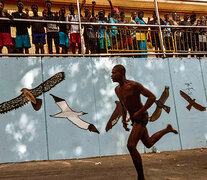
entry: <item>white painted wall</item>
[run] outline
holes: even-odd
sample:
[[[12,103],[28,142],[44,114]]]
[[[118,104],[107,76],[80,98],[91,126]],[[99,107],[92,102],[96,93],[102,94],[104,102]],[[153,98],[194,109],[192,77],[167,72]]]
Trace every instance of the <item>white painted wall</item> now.
[[[207,74],[207,59],[198,60],[194,59],[136,59],[124,58],[19,58],[0,58],[0,103],[4,102],[20,95],[20,90],[24,87],[29,88],[33,88],[56,73],[61,71],[65,72],[66,79],[51,90],[39,97],[43,99],[43,105],[40,111],[35,112],[29,103],[21,108],[11,111],[6,114],[0,115],[0,162],[13,162],[37,160],[58,159],[81,158],[102,156],[124,154],[128,153],[126,146],[127,140],[129,133],[123,130],[121,121],[109,132],[105,133],[105,127],[115,107],[114,101],[118,100],[115,94],[114,89],[117,84],[112,82],[110,77],[113,66],[117,64],[122,64],[126,67],[127,73],[127,78],[140,82],[147,88],[148,88],[159,98],[166,85],[170,87],[170,95],[165,104],[170,106],[171,110],[169,114],[163,111],[160,118],[154,123],[149,122],[147,126],[150,135],[166,127],[168,123],[172,124],[174,128],[179,129],[180,135],[169,134],[162,138],[154,147],[159,151],[169,151],[194,148],[207,147],[207,116],[206,112],[201,112],[193,108],[189,112],[185,107],[189,104],[180,96],[179,91],[182,90],[194,97],[200,105],[207,106],[206,100]],[[80,129],[66,119],[51,118],[49,115],[58,113],[60,110],[50,95],[50,93],[66,100],[70,107],[74,110],[87,112],[87,115],[82,116],[82,119],[95,125],[100,132],[100,135]],[[142,143],[139,143],[138,148],[141,153],[153,151],[145,148]],[[149,110],[150,116],[157,106],[153,105]],[[141,97],[144,103],[146,98]]]

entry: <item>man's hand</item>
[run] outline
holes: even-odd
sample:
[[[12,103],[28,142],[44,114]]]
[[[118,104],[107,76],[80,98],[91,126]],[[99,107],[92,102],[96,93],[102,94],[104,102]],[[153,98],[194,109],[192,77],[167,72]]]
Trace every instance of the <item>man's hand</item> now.
[[[86,0],[82,0],[82,4],[85,4],[86,2]]]
[[[131,130],[127,127],[128,123],[126,121],[122,121],[124,129],[127,131]]]

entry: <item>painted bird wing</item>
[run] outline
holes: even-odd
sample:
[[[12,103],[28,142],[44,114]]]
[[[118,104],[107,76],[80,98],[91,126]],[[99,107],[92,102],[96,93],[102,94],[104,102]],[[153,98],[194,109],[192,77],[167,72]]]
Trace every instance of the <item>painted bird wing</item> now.
[[[199,104],[195,102],[195,103],[192,104],[193,107],[200,111],[206,111],[206,107],[202,106]]]
[[[82,129],[91,131],[92,132],[98,133],[99,135],[99,132],[95,126],[94,125],[87,122],[80,118],[79,116],[73,115],[70,113],[67,117],[67,119],[71,121],[73,124]]]
[[[50,94],[53,98],[55,101],[55,102],[61,110],[61,112],[67,112],[65,111],[72,112],[76,112],[72,110],[69,106],[65,100],[66,99],[63,99],[52,94]]]
[[[186,93],[181,90],[180,89],[180,94],[184,99],[190,103],[192,100],[192,98],[186,94]]]
[[[41,94],[46,92],[48,91],[55,86],[65,79],[65,75],[64,72],[60,72],[51,77],[47,80],[45,81],[35,88],[30,90],[31,93],[36,97],[40,96]]]
[[[158,101],[164,105],[165,102],[169,96],[169,86],[165,86],[165,88],[161,96]],[[157,120],[160,116],[162,111],[162,108],[157,106],[151,117],[150,116],[150,121],[153,122]]]
[[[6,113],[10,111],[18,108],[23,106],[24,105],[30,101],[26,98],[25,97],[23,93],[22,94],[15,98],[8,101],[4,102],[0,104],[0,114]]]
[[[157,120],[160,116],[162,111],[162,108],[160,108],[157,106],[154,112],[150,118],[150,121],[153,122]]]
[[[87,130],[90,124],[90,123],[87,122],[81,119],[79,116],[75,116],[68,113],[67,118],[69,120],[75,125],[80,128],[86,130]]]
[[[119,101],[115,101],[116,105],[116,107],[109,120],[107,124],[105,129],[106,131],[106,132],[110,130],[118,121],[119,119],[122,115],[122,106],[120,102]]]
[[[165,86],[165,88],[159,100],[161,103],[162,101],[163,105],[169,96],[169,86]]]

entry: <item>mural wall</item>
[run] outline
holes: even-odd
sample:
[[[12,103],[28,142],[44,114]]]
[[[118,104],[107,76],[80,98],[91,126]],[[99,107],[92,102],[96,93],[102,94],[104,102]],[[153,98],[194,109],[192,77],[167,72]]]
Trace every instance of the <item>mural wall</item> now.
[[[116,106],[115,101],[119,99],[115,95],[114,89],[117,84],[111,81],[111,71],[114,65],[121,64],[125,66],[127,71],[127,78],[140,82],[147,88],[151,90],[156,96],[158,100],[165,89],[165,85],[169,87],[169,96],[164,104],[171,108],[169,114],[163,110],[160,116],[156,121],[148,123],[147,127],[150,135],[164,128],[170,123],[173,127],[179,131],[179,135],[168,134],[150,149],[145,148],[141,141],[138,145],[138,149],[142,153],[156,151],[169,151],[196,148],[207,147],[207,115],[206,111],[200,111],[197,105],[203,106],[204,110],[207,105],[207,59],[198,60],[193,58],[189,59],[152,59],[114,58],[0,58],[0,159],[0,163],[9,162],[16,162],[36,160],[47,160],[94,157],[113,155],[128,154],[126,146],[129,133],[124,130],[122,126],[121,119],[113,128],[106,132],[106,125],[112,114]],[[39,110],[36,111],[34,105],[39,98],[42,103]],[[154,104],[148,111],[150,116],[153,114],[157,106]],[[38,99],[34,98],[29,92],[38,94]],[[181,96],[180,90],[186,94],[188,98]],[[192,106],[190,111],[186,108],[190,103]],[[143,104],[147,98],[142,97]],[[4,113],[5,109],[9,111]],[[32,99],[33,103],[28,99]]]

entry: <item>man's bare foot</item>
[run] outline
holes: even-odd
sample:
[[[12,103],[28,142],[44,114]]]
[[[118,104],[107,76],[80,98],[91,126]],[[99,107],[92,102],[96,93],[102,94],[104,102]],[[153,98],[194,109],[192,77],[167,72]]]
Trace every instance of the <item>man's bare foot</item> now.
[[[173,128],[171,124],[168,124],[166,128],[169,132],[174,132],[172,133],[178,134],[178,131]]]

